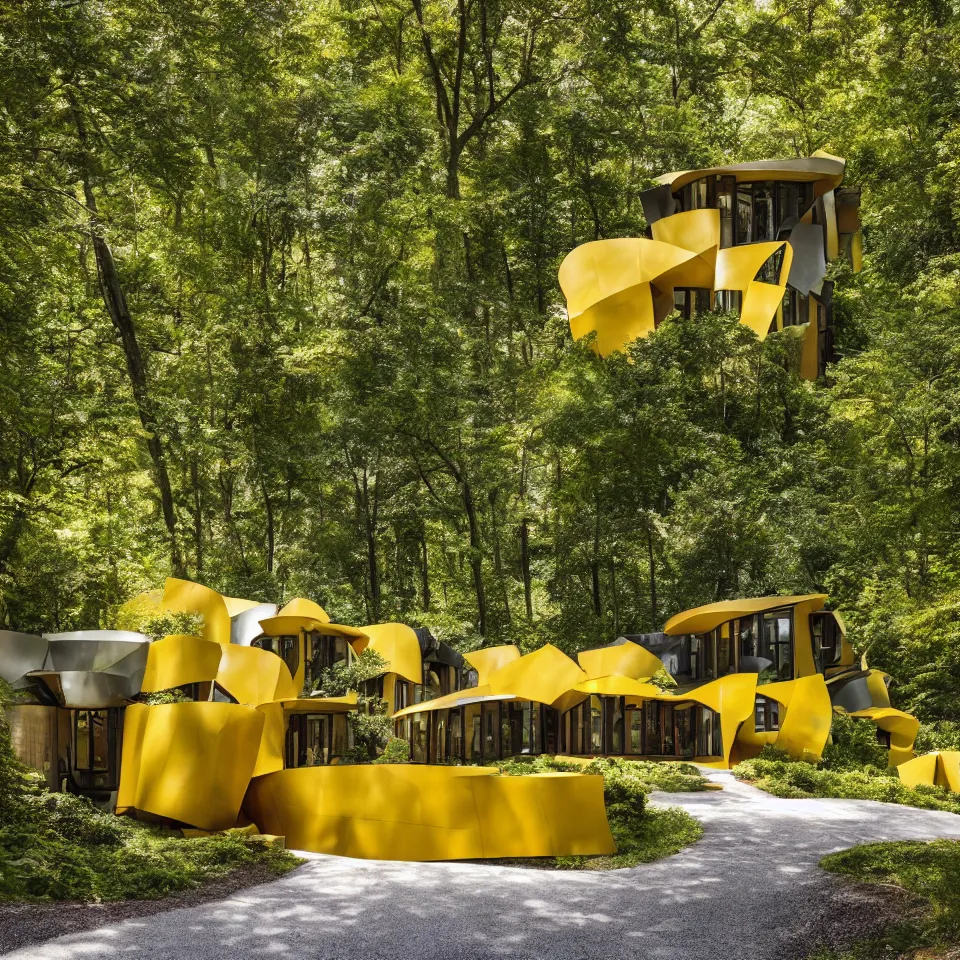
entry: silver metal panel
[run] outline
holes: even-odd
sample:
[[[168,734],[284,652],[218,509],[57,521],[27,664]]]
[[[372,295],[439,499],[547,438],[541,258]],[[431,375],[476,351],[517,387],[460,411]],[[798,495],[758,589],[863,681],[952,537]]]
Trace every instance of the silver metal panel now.
[[[818,288],[825,275],[827,266],[824,248],[824,227],[820,224],[810,224],[798,223],[793,227],[789,239],[794,255],[788,279],[790,286],[807,296]]]
[[[67,671],[58,673],[63,707],[92,709],[122,706],[139,692],[140,681],[135,683],[129,678],[112,674],[83,671]]]
[[[150,643],[150,638],[143,634],[138,632],[122,630],[93,629],[86,630],[56,633],[47,633],[43,635],[47,640],[54,641],[121,641]]]
[[[804,158],[781,160],[764,160],[703,169],[694,171],[675,171],[656,178],[659,182],[672,185],[677,181],[685,178],[689,181],[711,175],[736,174],[736,175],[753,173],[764,174],[770,179],[803,179],[807,180],[831,177],[842,177],[845,169],[845,162],[839,158],[821,156]]]
[[[868,709],[874,706],[873,699],[867,683],[867,675],[861,675],[843,683],[831,684],[828,688],[833,706],[839,706],[851,712]]]
[[[71,671],[90,671],[124,673],[138,668],[134,665],[125,667],[120,663],[136,652],[140,650],[144,666],[150,641],[144,637],[139,639],[97,638],[96,634],[107,634],[107,631],[91,631],[89,639],[63,639],[51,638],[45,668],[48,672]]]
[[[232,618],[231,625],[231,643],[246,646],[250,646],[253,640],[262,635],[263,631],[260,625],[260,621],[277,616],[278,608],[276,604],[264,603],[244,611]]]
[[[27,673],[42,669],[47,655],[48,641],[42,637],[20,632],[0,630],[0,678],[11,684],[18,684]]]

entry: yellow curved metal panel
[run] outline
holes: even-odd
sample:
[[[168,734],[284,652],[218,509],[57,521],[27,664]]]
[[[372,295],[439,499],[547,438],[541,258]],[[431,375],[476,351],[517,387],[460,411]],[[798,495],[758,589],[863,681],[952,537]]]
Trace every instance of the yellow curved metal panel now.
[[[750,283],[744,294],[740,317],[740,322],[754,331],[760,340],[764,340],[782,302],[785,286],[776,286],[758,281]]]
[[[786,711],[780,722],[780,729],[774,741],[775,745],[795,758],[814,762],[820,759],[829,737],[833,715],[833,708],[824,678],[820,673],[794,680],[757,686],[757,695],[771,697],[784,705]]]
[[[468,688],[426,701],[406,707],[392,714],[395,720],[413,714],[453,708],[486,699],[516,699],[512,696],[494,695],[491,690],[490,685],[486,684],[478,687]],[[384,698],[389,699],[385,688]]]
[[[625,696],[630,704],[649,699],[662,700],[681,700],[686,694],[679,696],[664,691],[652,684],[626,676],[611,675],[587,680],[576,685],[573,689],[577,692],[585,695],[618,696]]]
[[[827,598],[826,594],[755,598],[721,601],[688,610],[677,614],[668,620],[663,631],[669,635],[679,635],[709,632],[724,623],[735,618],[785,607],[791,607],[805,601],[819,601],[819,606],[814,605],[813,609],[820,609]]]
[[[626,345],[646,336],[654,330],[656,325],[655,308],[650,285],[646,283],[632,286],[600,301],[570,319],[571,332],[575,341],[596,332],[595,348],[601,358],[622,350]]]
[[[858,273],[862,271],[863,253],[863,234],[861,228],[854,233],[851,238],[850,254],[853,272]]]
[[[757,675],[750,673],[739,673],[726,675],[683,694],[682,699],[695,701],[713,710],[720,715],[723,752],[722,761],[712,762],[704,765],[729,768],[731,753],[740,725],[754,716],[755,698],[757,687]]]
[[[699,254],[705,253],[713,248],[719,249],[720,241],[720,211],[716,209],[701,209],[677,213],[654,222],[650,227],[654,240],[670,244],[679,248]]]
[[[936,783],[939,760],[939,752],[934,752],[903,762],[897,766],[897,773],[903,783],[911,788],[921,785],[932,785]]]
[[[518,647],[514,645],[501,645],[497,646],[484,648],[464,654],[464,658],[478,674],[478,685],[482,686],[487,684],[491,675],[502,667],[509,663],[520,659],[521,655]]]
[[[275,701],[259,705],[257,709],[265,718],[256,761],[252,776],[257,777],[284,769],[284,753],[286,726],[283,702]]]
[[[517,698],[551,704],[571,688],[587,679],[585,672],[568,656],[551,644],[547,644],[537,650],[503,666],[489,677],[489,684],[492,694],[510,694]]]
[[[219,593],[203,585],[174,578],[166,578],[163,598],[163,604],[166,609],[177,612],[188,612],[201,614],[204,619],[204,625],[201,631],[203,638],[228,646],[231,641],[231,620],[223,599]]]
[[[330,619],[324,608],[315,602],[305,598],[294,598],[282,607],[278,612],[279,616],[297,617],[314,620],[321,623],[329,623]]]
[[[891,707],[873,707],[862,710],[850,712],[850,716],[872,719],[878,728],[890,734],[889,764],[897,767],[914,758],[913,745],[920,726],[919,720],[907,713]]]
[[[228,597],[224,595],[221,595],[228,614],[231,618],[235,617],[239,614],[262,604],[262,601],[250,600],[239,598]]]
[[[348,713],[358,708],[358,694],[352,691],[341,697],[304,697],[288,698],[276,701],[281,705],[285,714],[294,713],[322,713],[327,714]]]
[[[188,635],[170,635],[150,644],[141,692],[148,693],[162,691],[190,683],[211,681],[216,678],[223,648],[219,643]]]
[[[285,770],[253,780],[244,803],[245,813],[265,832],[283,834],[291,848],[362,858],[416,861],[610,853],[615,850],[604,810],[602,778],[576,774],[502,778],[493,768],[396,765],[319,766]]]
[[[954,792],[960,792],[960,752],[954,751],[944,751],[939,753],[938,772],[939,776],[938,784]]]
[[[133,810],[170,819],[205,830],[222,830],[234,825],[257,760],[264,718],[256,709],[234,704],[204,702],[157,705],[134,704],[126,708],[117,813]]]
[[[868,689],[871,695],[873,706],[879,708],[889,708],[891,705],[889,695],[889,691],[886,682],[888,675],[878,670],[870,670],[866,679]]]
[[[267,618],[259,622],[264,634],[270,637],[297,635],[302,631],[307,632],[316,631],[324,635],[335,636],[344,636],[351,641],[363,639],[367,640],[367,634],[361,629],[305,617],[286,615],[278,615],[275,617]]]
[[[376,650],[388,663],[387,670],[415,683],[423,683],[421,649],[415,632],[408,625],[397,623],[383,623],[363,627],[362,631],[369,638],[365,648]]]
[[[229,644],[224,646],[216,679],[218,683],[240,703],[255,706],[275,700],[295,697],[298,691],[288,668],[284,661],[274,653],[259,648]]]
[[[636,679],[655,676],[664,666],[659,658],[643,647],[631,641],[625,643],[579,652],[577,658],[589,680],[616,674]]]
[[[839,237],[835,193],[832,189],[823,193],[822,198],[824,213],[824,222],[826,242],[826,256],[828,261],[836,259],[839,255]]]
[[[808,158],[777,160],[767,160],[713,167],[690,171],[677,171],[658,176],[657,181],[662,184],[670,184],[674,192],[692,181],[708,176],[725,175],[735,176],[738,182],[773,179],[805,182],[827,180],[831,186],[838,186],[842,181],[845,169],[845,160],[818,150]]]

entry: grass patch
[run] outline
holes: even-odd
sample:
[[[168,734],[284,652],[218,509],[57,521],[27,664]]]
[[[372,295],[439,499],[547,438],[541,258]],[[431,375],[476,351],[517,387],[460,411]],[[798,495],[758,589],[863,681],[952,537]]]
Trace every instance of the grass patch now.
[[[650,790],[685,792],[706,790],[707,781],[693,764],[598,759],[585,764],[543,757],[508,761],[497,764],[505,775],[521,775],[552,771],[598,774],[604,778],[604,797],[610,828],[617,846],[617,853],[612,855],[517,859],[492,861],[497,863],[555,869],[605,870],[625,868],[657,860],[678,852],[701,837],[704,830],[699,822],[679,808],[651,808],[646,804]]]
[[[909,841],[867,844],[824,857],[820,865],[828,870],[863,882],[896,885],[915,895],[925,903],[925,909],[896,924],[880,937],[838,952],[821,952],[815,956],[820,960],[888,960],[893,957],[913,959],[957,956],[948,948],[960,946],[960,841],[937,840],[931,842]]]

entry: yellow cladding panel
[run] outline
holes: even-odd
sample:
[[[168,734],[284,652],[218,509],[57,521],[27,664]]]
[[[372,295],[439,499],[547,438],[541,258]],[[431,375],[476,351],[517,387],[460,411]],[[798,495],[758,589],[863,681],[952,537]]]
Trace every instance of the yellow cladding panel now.
[[[914,788],[921,785],[931,786],[936,784],[939,761],[939,753],[933,752],[902,763],[897,768],[897,772],[901,780],[907,787]]]
[[[216,678],[223,648],[219,643],[187,635],[170,635],[150,645],[141,690],[145,693],[161,691],[191,683],[211,681]]]
[[[794,677],[801,677],[810,676],[818,673],[813,654],[813,643],[810,630],[810,614],[823,608],[824,601],[820,597],[816,597],[799,603],[794,608]]]
[[[252,776],[257,777],[284,769],[284,747],[286,728],[284,705],[280,700],[261,704],[257,708],[265,719],[255,766]]]
[[[819,333],[815,313],[815,305],[812,297],[808,303],[808,316],[807,325],[803,335],[800,364],[800,376],[811,381],[816,381],[819,370]]]
[[[233,704],[204,702],[155,705],[134,704],[126,708],[117,813],[132,809],[170,819],[205,830],[220,830],[234,826],[257,759],[264,718],[256,709]]]
[[[638,644],[631,641],[624,643],[581,652],[576,657],[590,680],[615,674],[630,677],[635,679],[654,676],[663,666],[659,658]]]
[[[790,681],[773,683],[757,687],[757,694],[775,699],[785,706],[785,714],[780,721],[780,729],[774,742],[776,746],[798,759],[818,761],[828,740],[832,723],[833,709],[823,675],[815,674]]]
[[[897,766],[914,759],[913,745],[919,729],[919,721],[911,715],[891,707],[872,707],[863,710],[850,712],[850,716],[871,719],[879,729],[890,734],[889,762],[891,766]]]
[[[314,620],[321,623],[330,623],[330,618],[324,609],[318,604],[306,598],[295,598],[278,611],[278,616],[295,617]]]
[[[198,613],[204,617],[204,625],[201,633],[204,638],[228,646],[231,641],[231,622],[226,605],[220,594],[209,588],[199,584],[174,578],[166,578],[163,600],[164,607],[169,611]]]
[[[839,238],[835,194],[834,190],[829,190],[822,195],[824,211],[824,222],[826,234],[826,256],[828,260],[835,260],[839,255]]]
[[[889,691],[886,682],[887,675],[878,670],[870,670],[867,677],[867,686],[870,693],[873,706],[880,708],[889,708],[891,705],[889,695]]]
[[[388,663],[387,671],[418,684],[423,682],[422,671],[422,654],[417,636],[413,629],[402,623],[384,623],[362,627],[362,631],[369,639],[366,647],[377,651]]]
[[[537,650],[502,667],[490,677],[489,685],[493,694],[509,694],[521,699],[551,704],[572,687],[587,679],[586,674],[573,660],[553,645],[547,644]]]
[[[669,244],[643,238],[625,238],[589,242],[578,246],[564,260],[559,269],[559,282],[566,298],[570,315],[578,315],[593,305],[626,289],[651,280],[693,258],[694,254]]]
[[[492,768],[438,767],[418,765],[317,766],[286,770],[253,780],[243,808],[260,829],[285,835],[289,847],[352,857],[415,861],[614,852],[603,803],[603,786],[601,777],[501,777]],[[536,786],[514,781],[538,781]]]
[[[649,334],[655,329],[655,315],[651,289],[647,282],[629,287],[599,301],[579,314],[570,316],[571,334],[576,341],[596,331],[596,349],[600,356],[605,357],[620,350],[628,344]]]
[[[773,254],[783,248],[791,249],[786,241],[769,241],[726,248],[718,252],[717,260],[715,288],[719,290],[737,290],[745,292],[761,268]]]
[[[723,767],[729,767],[731,752],[739,727],[754,715],[757,675],[750,673],[739,673],[727,675],[683,694],[683,700],[693,700],[717,712],[721,719],[721,732],[723,752]]]
[[[611,675],[588,680],[577,685],[574,690],[585,695],[624,696],[630,703],[638,703],[645,699],[672,700],[678,699],[671,693],[666,693],[651,683],[625,676]]]
[[[719,249],[720,239],[720,212],[716,209],[702,209],[677,213],[654,222],[651,227],[654,240],[667,243],[685,250],[701,254],[715,247]]]
[[[739,617],[785,607],[791,607],[806,601],[814,601],[810,610],[820,610],[828,596],[823,594],[757,598],[721,601],[682,612],[668,620],[663,631],[669,635],[678,635],[709,632],[722,624]]]
[[[228,644],[223,648],[221,661],[217,676],[217,682],[240,703],[255,706],[271,701],[296,696],[298,691],[288,668],[284,661],[274,653],[259,648]]]
[[[239,614],[262,604],[262,601],[244,599],[229,597],[221,595],[228,614],[231,618],[235,617]]]
[[[853,272],[858,273],[862,271],[863,251],[863,236],[862,229],[858,229],[853,235],[851,239],[850,255],[852,264]]]
[[[480,649],[466,654],[463,657],[478,674],[478,685],[486,685],[491,675],[505,665],[519,659],[521,655],[519,649],[514,645],[502,645]]]
[[[764,340],[783,298],[785,286],[776,286],[758,281],[750,283],[744,295],[740,317],[740,322],[754,331],[760,340]]]

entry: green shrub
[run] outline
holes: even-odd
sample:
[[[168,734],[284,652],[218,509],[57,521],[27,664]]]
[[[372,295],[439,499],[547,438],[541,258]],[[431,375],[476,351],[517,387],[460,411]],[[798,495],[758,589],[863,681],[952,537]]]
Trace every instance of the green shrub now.
[[[403,763],[409,762],[410,756],[410,749],[407,741],[396,737],[391,737],[387,742],[382,755],[371,762],[378,764]]]
[[[775,796],[786,798],[829,798],[864,799],[960,813],[960,795],[951,793],[943,788],[929,786],[913,789],[906,786],[896,774],[870,766],[859,769],[830,769],[794,759],[782,751],[766,746],[758,758],[742,762],[733,768],[734,776],[741,780],[753,782],[755,786]]]
[[[824,768],[839,770],[847,770],[860,769],[867,765],[885,771],[888,766],[888,749],[876,739],[876,726],[871,722],[865,722],[852,717],[845,713],[834,713],[831,728],[831,742],[825,748],[821,763]]]

